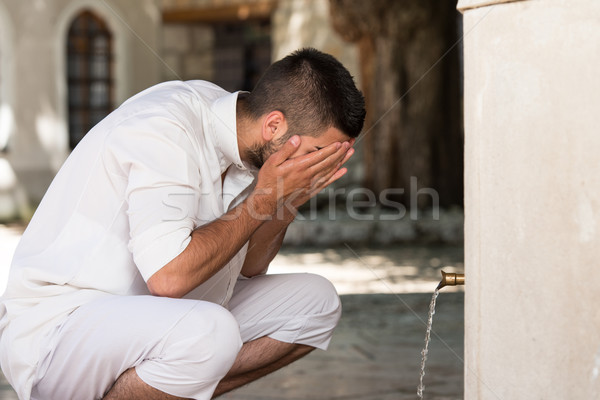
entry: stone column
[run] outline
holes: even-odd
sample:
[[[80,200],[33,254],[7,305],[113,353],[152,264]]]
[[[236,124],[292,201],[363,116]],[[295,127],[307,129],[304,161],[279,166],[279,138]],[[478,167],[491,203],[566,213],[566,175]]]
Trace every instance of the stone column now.
[[[465,400],[501,399],[600,399],[600,144],[600,0],[530,0],[509,2],[500,0],[460,0],[457,7],[464,13],[465,107],[465,262],[466,266],[465,319]]]

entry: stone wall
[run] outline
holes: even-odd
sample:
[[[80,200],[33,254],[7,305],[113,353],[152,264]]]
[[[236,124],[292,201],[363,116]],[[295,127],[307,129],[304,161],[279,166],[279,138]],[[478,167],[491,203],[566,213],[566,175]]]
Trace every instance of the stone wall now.
[[[114,50],[115,105],[119,104],[132,95],[159,81],[158,38],[160,34],[160,12],[154,0],[141,0],[136,2],[79,0],[30,1],[8,1],[0,3],[0,65],[2,69],[0,73],[0,135],[6,144],[6,150],[0,154],[0,219],[8,219],[19,216],[26,217],[28,206],[37,204],[45,192],[54,175],[69,153],[67,124],[66,57],[66,40],[68,27],[73,18],[82,10],[89,9],[105,20],[113,34]]]
[[[303,47],[314,47],[332,55],[345,65],[357,81],[359,88],[360,84],[358,50],[356,45],[345,42],[332,27],[329,14],[330,10],[328,0],[280,0],[272,17],[273,29],[273,60],[282,58],[293,51]]]
[[[312,213],[309,211],[301,212],[299,217],[289,226],[284,239],[284,246],[340,247],[345,245],[354,246],[383,246],[418,243],[455,245],[461,246],[463,242],[463,233],[464,216],[462,210],[457,208],[446,210],[413,210],[401,216],[395,213],[375,207],[367,211],[358,213],[342,209],[327,209]]]
[[[161,0],[161,6],[162,10],[171,10],[196,8],[219,7],[231,5],[248,5],[252,6],[253,3],[258,3],[266,1],[264,0]]]
[[[163,26],[162,43],[162,56],[165,63],[162,69],[162,79],[166,81],[169,80],[185,80],[198,79],[212,81],[214,74],[214,62],[213,57],[214,51],[214,31],[210,25],[198,23],[193,24],[185,23],[167,23]]]
[[[360,85],[360,77],[358,71],[358,53],[355,45],[344,42],[331,26],[329,18],[329,0],[279,0],[275,5],[271,20],[272,32],[272,60],[275,61],[300,48],[310,46],[331,54],[340,60],[350,71]],[[162,39],[162,53],[166,64],[163,68],[163,79],[168,79],[180,77],[184,79],[210,79],[213,75],[213,60],[211,54],[214,49],[214,33],[208,23],[168,22],[164,25]],[[242,4],[252,8],[254,3],[265,3],[265,0],[162,0],[162,11],[171,11],[195,9],[208,9]]]
[[[215,59],[215,54],[218,50],[215,38],[217,34],[213,25],[221,22],[245,24],[247,15],[243,11],[258,7],[272,8],[274,3],[272,0],[161,0],[161,10],[166,16],[170,13],[180,13],[177,21],[165,21],[163,26],[162,45],[162,53],[164,61],[162,72],[163,80],[181,79],[183,80],[198,79],[214,81],[216,64]],[[236,12],[235,6],[239,7]]]
[[[508,399],[600,399],[600,314],[598,310],[600,227],[600,112],[600,81],[598,77],[600,30],[600,3],[596,0],[495,1],[485,0],[463,0],[458,3],[464,12],[465,50],[465,254],[465,400]]]

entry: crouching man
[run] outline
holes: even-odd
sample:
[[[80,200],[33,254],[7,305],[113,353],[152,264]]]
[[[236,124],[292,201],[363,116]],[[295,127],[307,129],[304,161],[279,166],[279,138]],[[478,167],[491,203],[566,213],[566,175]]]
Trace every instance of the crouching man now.
[[[340,300],[330,282],[311,274],[265,275],[268,266],[280,247],[286,230],[299,206],[347,172],[342,166],[352,154],[354,138],[361,132],[365,115],[364,101],[347,70],[334,58],[313,49],[301,49],[271,66],[251,93],[230,93],[206,81],[166,82],[135,95],[93,128],[74,150],[54,180],[24,234],[12,262],[8,286],[0,304],[0,366],[21,399],[51,400],[120,399],[209,399],[264,376],[319,348],[326,348],[340,316]]]

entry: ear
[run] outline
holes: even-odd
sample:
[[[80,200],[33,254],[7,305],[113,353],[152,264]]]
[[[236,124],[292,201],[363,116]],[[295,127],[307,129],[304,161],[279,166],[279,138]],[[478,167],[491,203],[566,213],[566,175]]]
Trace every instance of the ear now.
[[[279,111],[273,111],[266,115],[263,121],[262,130],[262,139],[267,142],[279,137],[280,137],[287,132],[287,122],[283,113]]]

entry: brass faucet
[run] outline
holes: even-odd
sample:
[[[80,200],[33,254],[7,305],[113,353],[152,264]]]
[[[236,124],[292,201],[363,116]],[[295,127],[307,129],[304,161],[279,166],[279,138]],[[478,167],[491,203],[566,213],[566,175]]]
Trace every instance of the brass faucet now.
[[[437,291],[445,286],[449,286],[464,285],[465,283],[465,278],[464,274],[451,273],[447,273],[443,271],[441,271],[442,277],[442,279],[436,289]]]

